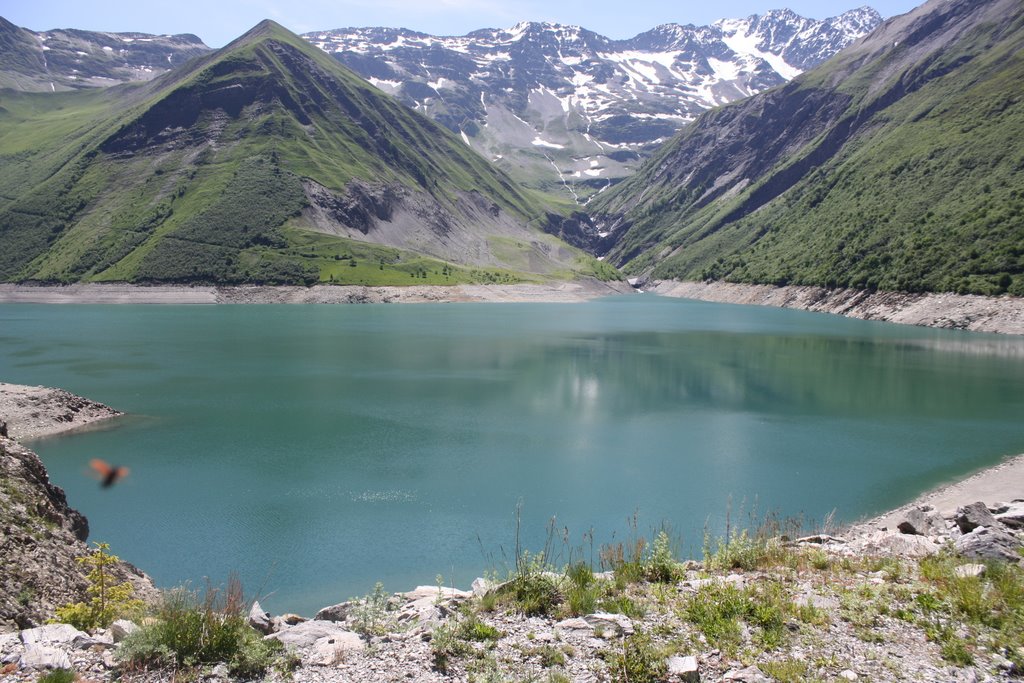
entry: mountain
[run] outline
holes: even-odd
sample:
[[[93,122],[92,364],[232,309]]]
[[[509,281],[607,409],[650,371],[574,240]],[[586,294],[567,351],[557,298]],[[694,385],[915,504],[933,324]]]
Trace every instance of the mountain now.
[[[222,49],[146,83],[64,93],[6,93],[0,119],[0,280],[60,282],[80,281],[309,283],[319,281],[409,285],[410,279],[449,282],[573,276],[581,271],[615,276],[612,270],[540,230],[561,231],[572,225],[488,164],[454,135],[372,87],[330,57],[269,20]]]
[[[848,287],[905,291],[946,291],[1024,295],[1024,56],[1024,6],[1018,0],[932,0],[912,12],[890,20],[834,58],[785,85],[706,113],[660,150],[638,173],[591,203],[601,252],[631,273],[667,278]]]
[[[874,28],[882,20],[876,11],[865,7],[822,21],[803,18],[786,9],[737,20],[723,20],[709,26],[665,24],[628,40],[613,40],[579,27],[526,21],[506,30],[483,29],[460,37],[438,37],[403,29],[367,28],[314,32],[303,36],[378,87],[461,135],[465,142],[521,182],[580,201],[628,175],[662,142],[705,110],[781,84],[822,61]]]
[[[34,32],[14,25],[0,17],[0,86],[26,91],[52,91],[109,86],[124,82],[149,80],[183,64],[192,58],[211,51],[197,36],[189,34],[160,36],[141,33],[92,32],[73,29],[58,29],[42,32]]]

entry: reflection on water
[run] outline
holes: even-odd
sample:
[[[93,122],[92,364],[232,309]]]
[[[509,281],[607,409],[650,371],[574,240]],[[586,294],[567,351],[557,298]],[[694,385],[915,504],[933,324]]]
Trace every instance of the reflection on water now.
[[[718,529],[729,503],[821,519],[833,509],[848,520],[898,504],[925,488],[1024,449],[1020,418],[1024,401],[1024,340],[881,324],[791,311],[636,297],[573,305],[107,307],[103,306],[0,306],[0,375],[5,381],[61,386],[138,415],[109,430],[38,442],[38,448],[57,483],[89,518],[94,535],[168,585],[238,571],[274,611],[306,611],[367,592],[378,579],[397,591],[429,580],[438,573],[463,587],[488,567],[485,558],[513,544],[514,508],[522,502],[525,542],[538,546],[552,514],[575,540],[594,528],[598,542],[626,534],[626,519],[639,509],[642,526],[669,520],[688,550],[699,550],[705,525]],[[80,473],[90,456],[130,465],[133,475],[114,492],[101,492]]]

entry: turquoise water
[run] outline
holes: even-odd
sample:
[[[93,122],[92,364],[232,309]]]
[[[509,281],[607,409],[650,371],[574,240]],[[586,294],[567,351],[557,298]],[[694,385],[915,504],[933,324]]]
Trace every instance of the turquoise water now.
[[[594,546],[630,535],[628,519],[638,512],[641,533],[667,521],[685,554],[699,553],[704,529],[720,530],[730,505],[734,519],[753,509],[820,520],[834,509],[839,519],[853,519],[900,504],[925,489],[1024,450],[1024,339],[897,326],[793,311],[634,296],[577,304],[505,304],[318,306],[66,306],[0,305],[0,378],[10,382],[63,387],[131,413],[104,429],[34,442],[56,483],[90,520],[93,540],[103,540],[166,587],[207,577],[218,583],[234,570],[271,611],[304,613],[369,591],[378,579],[391,591],[434,582],[435,574],[463,588],[489,568],[501,569],[515,542],[515,509],[521,504],[523,544],[538,549],[550,517],[589,558],[588,530],[594,529]],[[129,478],[105,491],[83,473],[92,456],[131,467]]]

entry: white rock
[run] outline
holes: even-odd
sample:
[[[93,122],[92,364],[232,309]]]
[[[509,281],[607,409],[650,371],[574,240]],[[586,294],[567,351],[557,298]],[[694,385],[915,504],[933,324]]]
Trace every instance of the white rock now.
[[[305,659],[309,664],[320,666],[331,666],[343,660],[346,653],[360,651],[365,649],[365,644],[357,634],[349,632],[339,636],[321,638],[314,643],[309,654]]]
[[[591,624],[584,619],[578,617],[564,620],[556,623],[554,627],[556,632],[592,632],[593,628]]]
[[[72,664],[67,652],[56,647],[38,644],[26,644],[25,651],[21,656],[19,662],[19,668],[42,669],[55,669],[59,668],[70,669]]]
[[[477,577],[472,583],[471,587],[473,596],[478,597],[482,597],[492,590],[497,587],[497,583],[481,577]]]
[[[851,670],[847,669],[839,673],[838,676],[840,678],[849,681],[855,681],[859,679],[859,675]]]
[[[139,629],[138,625],[131,621],[123,619],[119,619],[114,621],[111,625],[110,630],[114,643],[118,643],[122,641],[129,635]]]
[[[248,624],[257,631],[265,635],[270,634],[273,630],[273,622],[270,614],[264,611],[262,607],[258,601],[254,601],[248,616]]]
[[[669,677],[689,683],[695,683],[700,680],[698,662],[696,656],[688,656],[684,657],[674,656],[668,659],[667,665]]]
[[[409,602],[400,609],[397,614],[397,622],[404,624],[411,623],[425,625],[436,626],[453,613],[451,608],[442,603],[438,603],[435,597],[428,596]]]
[[[955,568],[955,575],[961,578],[978,577],[983,576],[987,569],[985,565],[981,564],[966,564]]]
[[[922,557],[938,553],[942,547],[925,537],[905,534],[896,531],[877,531],[850,543],[851,549],[862,554],[873,555],[895,555],[905,557]]]
[[[70,645],[78,637],[89,638],[88,634],[79,630],[68,624],[49,624],[42,626],[25,630],[20,633],[23,644],[27,647],[34,645]]]
[[[228,666],[224,663],[220,663],[213,668],[211,672],[211,676],[215,678],[228,678],[229,672]]]
[[[731,670],[723,676],[723,680],[728,681],[738,681],[744,683],[771,683],[771,679],[766,676],[762,671],[755,666],[751,666],[741,670]]]
[[[406,600],[414,601],[426,598],[437,600],[466,600],[474,596],[473,591],[463,591],[449,587],[427,586],[418,586],[412,591],[401,594]]]
[[[286,645],[297,647],[309,647],[322,639],[332,639],[353,649],[361,649],[366,646],[358,635],[333,622],[321,621],[307,621],[282,630],[266,637],[266,639],[275,639]],[[358,647],[355,645],[358,640]]]

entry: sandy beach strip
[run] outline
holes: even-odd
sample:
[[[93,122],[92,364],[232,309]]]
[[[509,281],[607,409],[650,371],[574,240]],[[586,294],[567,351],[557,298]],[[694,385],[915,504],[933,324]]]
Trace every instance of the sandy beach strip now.
[[[67,432],[123,415],[123,413],[103,404],[81,397],[61,389],[36,386],[19,385],[0,382],[0,421],[6,422],[8,435],[12,438],[24,441]]]
[[[943,485],[922,494],[907,504],[852,526],[851,531],[858,532],[883,528],[891,530],[895,528],[908,511],[916,507],[930,505],[946,518],[953,516],[957,508],[979,501],[991,506],[997,503],[1005,503],[1024,498],[1024,454],[1005,458],[1001,463],[974,473],[952,483]]]
[[[230,286],[143,285],[90,283],[56,286],[0,284],[0,303],[85,304],[324,304],[367,303],[531,302],[577,303],[605,296],[634,293],[633,289],[625,282],[605,282],[585,278],[584,280],[536,284],[431,286],[427,285],[400,286],[316,285],[311,287],[242,285]]]

